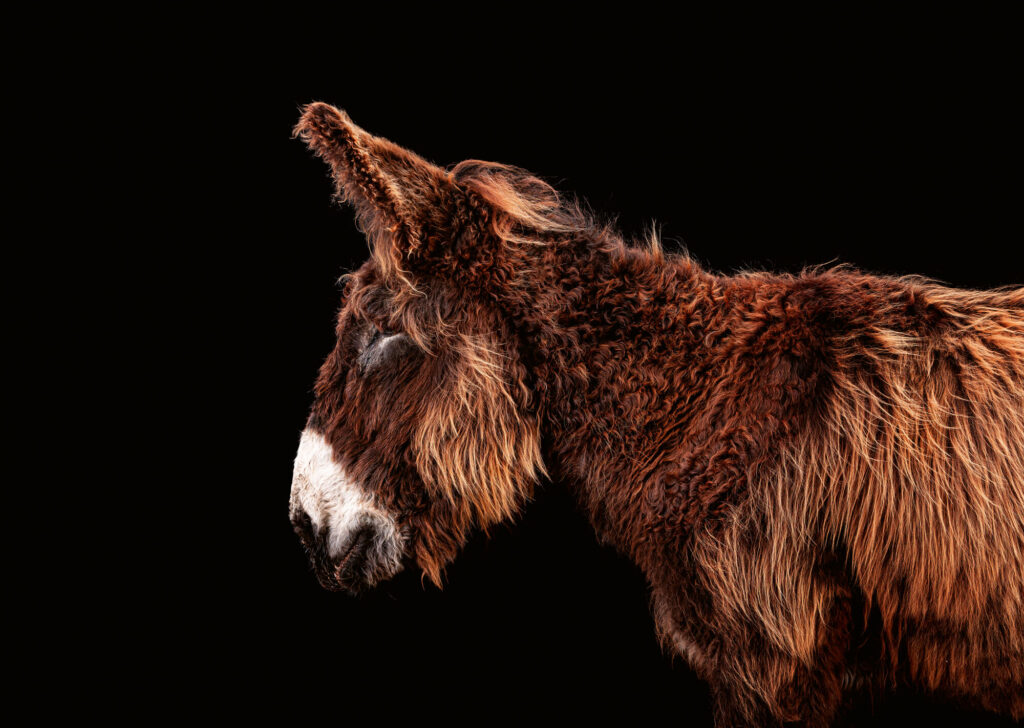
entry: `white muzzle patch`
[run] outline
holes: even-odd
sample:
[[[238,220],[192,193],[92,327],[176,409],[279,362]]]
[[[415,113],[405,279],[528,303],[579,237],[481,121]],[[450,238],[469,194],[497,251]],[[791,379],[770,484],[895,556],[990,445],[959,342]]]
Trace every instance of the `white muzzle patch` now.
[[[374,498],[350,479],[340,465],[333,459],[333,450],[321,434],[307,430],[303,431],[294,464],[290,501],[290,514],[294,520],[299,511],[305,511],[318,533],[323,534],[327,552],[332,558],[339,558],[347,551],[356,532],[368,526],[374,528],[373,553],[376,557],[366,576],[372,581],[382,578],[388,578],[401,569],[401,553],[404,540],[394,518],[376,503]]]

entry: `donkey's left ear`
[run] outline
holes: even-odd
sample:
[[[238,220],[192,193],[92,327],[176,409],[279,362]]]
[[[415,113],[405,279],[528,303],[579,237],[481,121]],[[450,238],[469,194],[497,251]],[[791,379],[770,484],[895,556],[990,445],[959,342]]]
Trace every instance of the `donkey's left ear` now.
[[[373,136],[354,124],[345,112],[325,103],[315,102],[306,106],[293,132],[332,167],[338,197],[354,206],[360,225],[370,241],[371,251],[385,277],[403,276],[402,258],[419,246],[426,219],[448,191],[455,188],[447,172],[417,155],[385,139]]]

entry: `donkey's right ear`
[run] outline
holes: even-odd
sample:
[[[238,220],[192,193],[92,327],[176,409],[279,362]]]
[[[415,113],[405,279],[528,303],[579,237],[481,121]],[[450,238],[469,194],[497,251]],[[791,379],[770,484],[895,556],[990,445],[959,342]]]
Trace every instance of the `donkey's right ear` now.
[[[325,103],[315,102],[306,106],[293,132],[331,166],[338,198],[354,206],[360,226],[369,239],[372,253],[385,280],[395,277],[406,280],[402,260],[420,245],[422,233],[431,211],[455,186],[447,172],[412,152],[382,138],[373,136],[354,124],[345,112]]]

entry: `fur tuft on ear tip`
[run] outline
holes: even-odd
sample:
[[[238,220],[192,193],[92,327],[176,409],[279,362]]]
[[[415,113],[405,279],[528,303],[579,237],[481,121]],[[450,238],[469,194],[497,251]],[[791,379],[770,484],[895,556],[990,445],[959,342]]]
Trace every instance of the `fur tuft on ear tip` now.
[[[334,133],[341,130],[351,131],[356,127],[346,112],[324,102],[313,102],[302,107],[300,119],[292,130],[292,138],[300,138],[311,146],[320,141],[330,137]]]
[[[351,122],[351,119],[345,111],[325,102],[315,101],[308,104],[303,107],[303,116],[313,118],[330,118],[339,119],[343,121]]]

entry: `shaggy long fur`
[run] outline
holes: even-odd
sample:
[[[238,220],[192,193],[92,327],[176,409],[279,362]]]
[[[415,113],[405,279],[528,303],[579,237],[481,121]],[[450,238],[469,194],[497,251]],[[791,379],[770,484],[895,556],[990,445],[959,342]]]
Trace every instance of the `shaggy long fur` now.
[[[654,620],[667,648],[685,657],[713,687],[719,725],[769,725],[789,721],[828,726],[855,690],[909,682],[982,708],[1024,717],[1024,288],[977,292],[950,289],[922,279],[870,276],[842,266],[790,276],[759,273],[728,277],[710,274],[684,255],[665,255],[657,243],[635,248],[561,198],[545,183],[516,168],[473,160],[446,171],[355,126],[345,113],[319,102],[306,107],[294,132],[331,165],[338,196],[352,204],[371,244],[372,259],[348,280],[335,349],[322,367],[309,427],[325,435],[347,472],[398,515],[423,572],[436,582],[472,530],[514,516],[544,474],[571,487],[600,537],[630,556],[650,579]],[[353,366],[369,328],[406,333],[412,346],[368,375]]]

